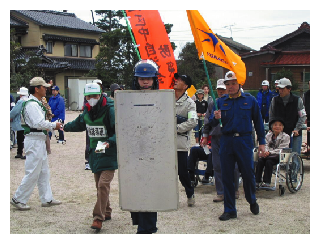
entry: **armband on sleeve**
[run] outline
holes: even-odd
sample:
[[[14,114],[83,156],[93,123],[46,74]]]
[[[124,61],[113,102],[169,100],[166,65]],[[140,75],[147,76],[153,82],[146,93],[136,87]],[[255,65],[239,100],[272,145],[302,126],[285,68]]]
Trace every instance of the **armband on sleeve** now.
[[[189,111],[188,114],[188,119],[197,119],[197,115],[196,111]]]
[[[303,109],[299,111],[298,112],[299,117],[303,117],[307,115],[305,109]]]

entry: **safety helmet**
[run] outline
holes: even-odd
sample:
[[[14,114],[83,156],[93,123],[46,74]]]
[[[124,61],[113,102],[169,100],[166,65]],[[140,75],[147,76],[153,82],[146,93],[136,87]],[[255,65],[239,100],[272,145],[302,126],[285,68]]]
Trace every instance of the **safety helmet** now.
[[[261,82],[263,83],[260,85],[264,85],[269,86],[269,81],[265,80]]]
[[[102,81],[98,79],[91,81],[94,83],[101,84],[102,86]]]
[[[216,89],[226,89],[226,87],[224,83],[224,79],[219,79],[218,78],[217,83]]]
[[[141,89],[141,88],[138,82],[138,77],[151,77],[153,78],[153,82],[152,89],[158,89],[158,65],[153,61],[149,59],[143,59],[145,60],[141,60],[135,65],[134,70],[134,74],[133,87],[137,89]]]
[[[275,84],[279,84],[279,80],[275,80]]]
[[[284,88],[288,86],[291,87],[292,85],[290,80],[286,78],[283,78],[279,80],[278,88],[279,87],[280,88]]]
[[[84,89],[84,96],[86,96],[96,94],[101,94],[101,90],[99,85],[96,83],[90,83],[86,84],[86,85]]]
[[[225,74],[225,78],[224,83],[227,81],[232,80],[237,80],[237,78],[234,72],[233,71],[229,71]]]

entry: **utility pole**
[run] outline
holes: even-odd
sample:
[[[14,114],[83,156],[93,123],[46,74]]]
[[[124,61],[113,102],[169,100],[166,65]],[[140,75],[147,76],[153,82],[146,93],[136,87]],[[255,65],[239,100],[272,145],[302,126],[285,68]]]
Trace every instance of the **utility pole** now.
[[[93,10],[90,10],[92,14],[93,25],[95,25],[94,19]]]
[[[235,26],[235,22],[233,25],[224,26],[223,28],[226,28],[230,30],[231,34],[231,39],[232,37],[232,26]]]

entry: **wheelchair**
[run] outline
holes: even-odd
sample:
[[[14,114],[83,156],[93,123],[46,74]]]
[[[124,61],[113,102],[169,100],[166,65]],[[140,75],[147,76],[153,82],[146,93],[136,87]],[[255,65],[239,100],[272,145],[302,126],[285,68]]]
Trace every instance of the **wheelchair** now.
[[[292,152],[292,148],[284,148],[279,153],[279,163],[273,167],[277,167],[272,171],[275,176],[274,181],[274,186],[266,188],[260,187],[256,190],[264,190],[275,191],[278,183],[279,191],[279,196],[283,196],[286,190],[284,185],[287,185],[288,189],[291,193],[295,193],[301,189],[303,181],[304,174],[303,161],[300,155],[296,152]],[[254,159],[255,165],[258,161],[259,157],[258,152],[258,148],[254,148],[253,152],[254,154]]]

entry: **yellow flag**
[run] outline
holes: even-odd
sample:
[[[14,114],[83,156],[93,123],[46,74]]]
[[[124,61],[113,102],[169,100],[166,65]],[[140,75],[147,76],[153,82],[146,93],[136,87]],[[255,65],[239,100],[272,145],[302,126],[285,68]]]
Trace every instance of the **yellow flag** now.
[[[210,62],[233,71],[236,74],[238,83],[242,85],[245,83],[246,77],[246,68],[244,63],[241,59],[241,57],[236,54],[217,37],[212,31],[197,10],[187,10],[187,13],[189,21],[194,38],[196,47],[198,51],[199,58],[204,59]]]
[[[193,85],[191,85],[191,87],[187,89],[187,93],[189,97],[192,97],[196,92],[197,91]]]

